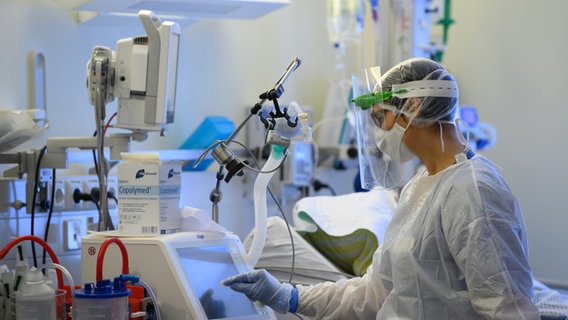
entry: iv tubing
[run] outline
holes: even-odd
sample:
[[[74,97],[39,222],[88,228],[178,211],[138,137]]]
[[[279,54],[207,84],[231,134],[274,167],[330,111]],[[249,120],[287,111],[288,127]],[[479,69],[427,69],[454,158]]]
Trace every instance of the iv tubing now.
[[[104,260],[104,256],[107,248],[111,243],[117,244],[120,249],[122,256],[122,274],[129,274],[129,265],[128,256],[126,248],[121,240],[117,238],[109,238],[104,241],[99,250],[99,253],[97,258],[96,271],[96,281],[98,282],[103,280],[103,276],[102,269]]]
[[[55,253],[52,249],[47,243],[37,236],[28,235],[26,236],[21,236],[17,238],[10,241],[0,252],[0,260],[6,256],[10,249],[17,245],[19,243],[26,240],[30,240],[39,244],[48,252],[53,263],[58,264],[60,263]],[[56,272],[57,272],[58,288],[61,289],[63,288],[64,284],[62,275],[61,270],[57,269]]]
[[[267,229],[267,211],[266,192],[268,184],[275,172],[275,170],[280,164],[284,155],[284,146],[273,145],[269,158],[261,170],[268,173],[259,173],[255,181],[254,188],[255,227],[254,230],[254,236],[252,244],[247,255],[248,261],[252,266],[255,266],[259,259],[265,244]]]

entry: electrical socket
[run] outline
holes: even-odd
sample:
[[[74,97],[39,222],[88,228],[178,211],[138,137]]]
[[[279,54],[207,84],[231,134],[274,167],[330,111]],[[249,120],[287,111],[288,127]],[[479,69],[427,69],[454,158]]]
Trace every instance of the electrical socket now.
[[[57,209],[61,211],[73,211],[96,210],[97,206],[94,202],[86,200],[82,200],[76,203],[73,196],[76,190],[82,193],[90,194],[93,188],[99,189],[99,183],[97,177],[90,175],[86,175],[84,176],[67,176],[59,177],[56,183],[55,205],[54,209]],[[110,176],[107,180],[107,190],[116,196],[117,196],[118,185],[116,176]],[[117,203],[115,200],[108,198],[109,209],[117,209]]]
[[[82,236],[86,234],[86,228],[83,227],[83,221],[80,219],[70,219],[68,220],[64,220],[63,245],[65,251],[75,250],[79,250],[81,247],[81,240]]]
[[[83,192],[86,193],[91,194],[91,191],[96,188],[97,189],[99,188],[99,184],[98,180],[94,179],[91,179],[87,180],[83,180]],[[92,201],[83,201],[83,209],[88,210],[96,210],[97,208],[96,204]]]
[[[75,202],[73,198],[73,194],[75,190],[80,190],[78,191],[83,192],[83,187],[81,179],[75,178],[77,179],[73,179],[65,180],[64,184],[65,186],[65,210],[70,211],[82,210],[83,206],[82,202]]]
[[[65,210],[66,206],[66,193],[65,182],[61,180],[56,180],[55,183],[55,189],[54,200],[52,204],[54,212],[55,211],[61,211]]]

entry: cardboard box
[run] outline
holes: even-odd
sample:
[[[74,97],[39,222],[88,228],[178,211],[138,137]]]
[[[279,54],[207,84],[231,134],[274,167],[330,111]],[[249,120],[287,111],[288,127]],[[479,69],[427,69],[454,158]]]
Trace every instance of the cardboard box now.
[[[157,154],[135,153],[123,153],[122,156],[124,161],[118,164],[117,170],[118,182],[118,231],[120,235],[135,236],[157,236],[181,231],[180,195],[181,191],[181,163],[175,161],[161,162]]]

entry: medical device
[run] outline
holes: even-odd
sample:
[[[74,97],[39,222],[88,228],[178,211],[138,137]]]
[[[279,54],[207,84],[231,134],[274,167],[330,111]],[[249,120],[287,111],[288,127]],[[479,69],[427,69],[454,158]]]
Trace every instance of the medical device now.
[[[255,104],[250,110],[250,112],[240,125],[225,139],[221,141],[216,141],[194,162],[193,167],[199,166],[207,154],[212,149],[211,155],[217,161],[220,166],[217,176],[218,180],[217,185],[212,194],[213,206],[212,214],[216,222],[218,217],[217,204],[220,200],[220,180],[224,179],[224,181],[228,183],[234,175],[243,175],[242,169],[249,163],[238,158],[234,152],[229,148],[229,145],[245,125],[254,115],[258,115],[264,127],[268,130],[268,134],[265,140],[266,143],[282,146],[286,148],[290,145],[292,137],[301,134],[307,139],[311,139],[311,129],[309,126],[309,114],[303,112],[297,103],[293,103],[288,107],[281,108],[278,102],[278,98],[284,93],[284,84],[292,73],[300,66],[301,62],[300,58],[294,57],[289,64],[285,71],[272,88],[264,92],[259,95],[260,101]],[[274,106],[263,107],[263,104],[267,101],[272,101]],[[261,172],[271,171],[263,168]],[[225,169],[228,174],[223,174]]]
[[[231,142],[245,125],[254,115],[258,115],[266,128],[272,130],[277,126],[283,129],[287,126],[290,128],[302,128],[298,126],[301,111],[297,115],[293,120],[288,112],[288,108],[281,109],[279,105],[278,100],[284,91],[284,84],[292,73],[300,66],[301,62],[300,58],[294,57],[291,61],[283,74],[272,88],[260,94],[258,98],[262,99],[252,107],[249,114],[245,119],[229,137],[221,142],[213,149],[212,154],[213,158],[222,166],[226,168],[228,172],[225,178],[225,182],[229,182],[232,177],[236,174],[242,174],[241,170],[246,163],[237,158],[228,146]],[[290,140],[282,136],[278,137],[273,131],[269,138],[271,143],[283,145],[289,144]],[[272,101],[274,105],[270,110],[263,109],[263,105],[267,100]],[[304,125],[304,131],[308,126]],[[199,161],[194,165],[199,165]]]
[[[93,50],[92,58],[87,62],[87,84],[91,104],[96,105],[98,96],[104,105],[118,97],[118,119],[114,127],[129,129],[135,131],[159,131],[163,133],[174,118],[178,52],[179,47],[180,27],[174,22],[167,21],[162,23],[151,11],[141,10],[139,16],[147,35],[128,38],[119,40],[116,44],[117,48],[115,52],[103,46],[96,46]]]
[[[30,214],[38,204],[34,199],[34,182],[44,173],[36,168],[67,168],[67,148],[74,148],[96,150],[98,157],[97,168],[100,185],[100,197],[101,227],[106,228],[108,224],[106,201],[106,178],[108,167],[105,158],[104,147],[110,147],[110,160],[120,160],[120,153],[129,151],[131,140],[144,141],[149,131],[158,131],[163,135],[168,126],[174,120],[175,99],[180,28],[176,22],[161,22],[151,11],[141,10],[139,16],[147,35],[124,39],[117,41],[117,52],[102,46],[96,46],[87,64],[87,84],[90,102],[95,106],[96,130],[96,137],[48,137],[46,150],[34,150],[2,155],[0,163],[18,163],[18,167],[5,172],[5,176],[21,178],[25,173],[27,177],[26,210]],[[115,127],[131,130],[133,132],[114,134],[105,139],[106,124],[104,122],[106,114],[105,106],[116,97],[118,98],[118,119]],[[48,180],[42,177],[42,181]]]
[[[495,146],[497,138],[496,128],[492,124],[479,121],[478,113],[476,108],[472,106],[461,106],[459,109],[460,118],[467,124],[467,128],[459,126],[465,138],[467,138],[470,146],[474,151],[481,151],[489,149]]]
[[[237,235],[219,232],[182,232],[156,237],[125,237],[120,239],[127,249],[130,273],[144,279],[156,294],[163,319],[220,319],[224,320],[235,319],[249,320],[276,319],[273,311],[267,307],[251,302],[246,296],[220,284],[221,280],[234,275],[252,270],[240,241]],[[94,233],[83,237],[81,252],[81,274],[83,283],[94,282],[95,269],[98,252],[107,237],[103,234]],[[103,267],[103,277],[119,274],[121,270],[121,252],[115,248],[108,247]]]
[[[128,38],[117,41],[114,94],[118,99],[118,118],[116,127],[134,130],[143,130],[164,132],[168,124],[173,123],[174,117],[180,27],[174,22],[162,22],[149,11],[141,10],[139,15],[147,36]]]
[[[222,176],[222,167],[226,168],[228,172],[224,180],[228,183],[235,174],[242,175],[242,168],[248,166],[247,162],[241,160],[229,149],[229,144],[252,116],[257,114],[267,130],[266,142],[270,147],[270,154],[262,169],[258,173],[254,186],[255,232],[255,236],[247,257],[250,264],[255,265],[261,255],[266,236],[267,214],[266,191],[269,181],[285,160],[288,149],[293,139],[302,139],[309,142],[312,138],[309,122],[309,114],[304,112],[297,103],[293,102],[287,107],[281,108],[277,100],[284,91],[284,84],[288,78],[301,64],[301,60],[294,56],[286,70],[273,87],[259,95],[260,100],[251,108],[250,113],[231,135],[227,139],[213,144],[212,156],[221,166],[217,175],[218,177]],[[268,100],[272,102],[273,106],[263,108],[263,104]],[[208,151],[207,149],[194,165],[198,165]],[[213,211],[213,218],[218,217],[218,212]],[[213,210],[217,209],[214,204]]]
[[[116,53],[105,47],[99,46],[94,48],[92,58],[87,63],[87,84],[91,104],[95,106],[96,124],[96,149],[98,158],[97,167],[100,195],[99,207],[100,213],[99,230],[114,229],[108,214],[107,201],[107,167],[104,155],[105,117],[105,105],[118,96],[118,118],[116,127],[128,129],[143,135],[148,131],[160,131],[163,136],[168,124],[173,122],[175,106],[175,99],[180,28],[176,22],[161,22],[151,11],[141,10],[139,16],[147,35],[118,40]]]
[[[281,178],[282,183],[292,185],[296,187],[310,187],[314,169],[314,147],[311,141],[294,141],[291,145],[291,155],[287,166],[283,167],[283,171]]]

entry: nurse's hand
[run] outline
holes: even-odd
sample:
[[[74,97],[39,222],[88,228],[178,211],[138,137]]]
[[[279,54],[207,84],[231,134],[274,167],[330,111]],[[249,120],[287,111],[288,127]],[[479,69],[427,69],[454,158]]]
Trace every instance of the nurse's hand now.
[[[244,293],[247,297],[253,301],[258,301],[278,312],[283,314],[289,312],[295,312],[297,305],[297,290],[291,285],[287,283],[281,283],[269,273],[266,270],[262,269],[236,275],[226,279],[221,282],[223,286],[228,286],[232,289],[239,292]]]

